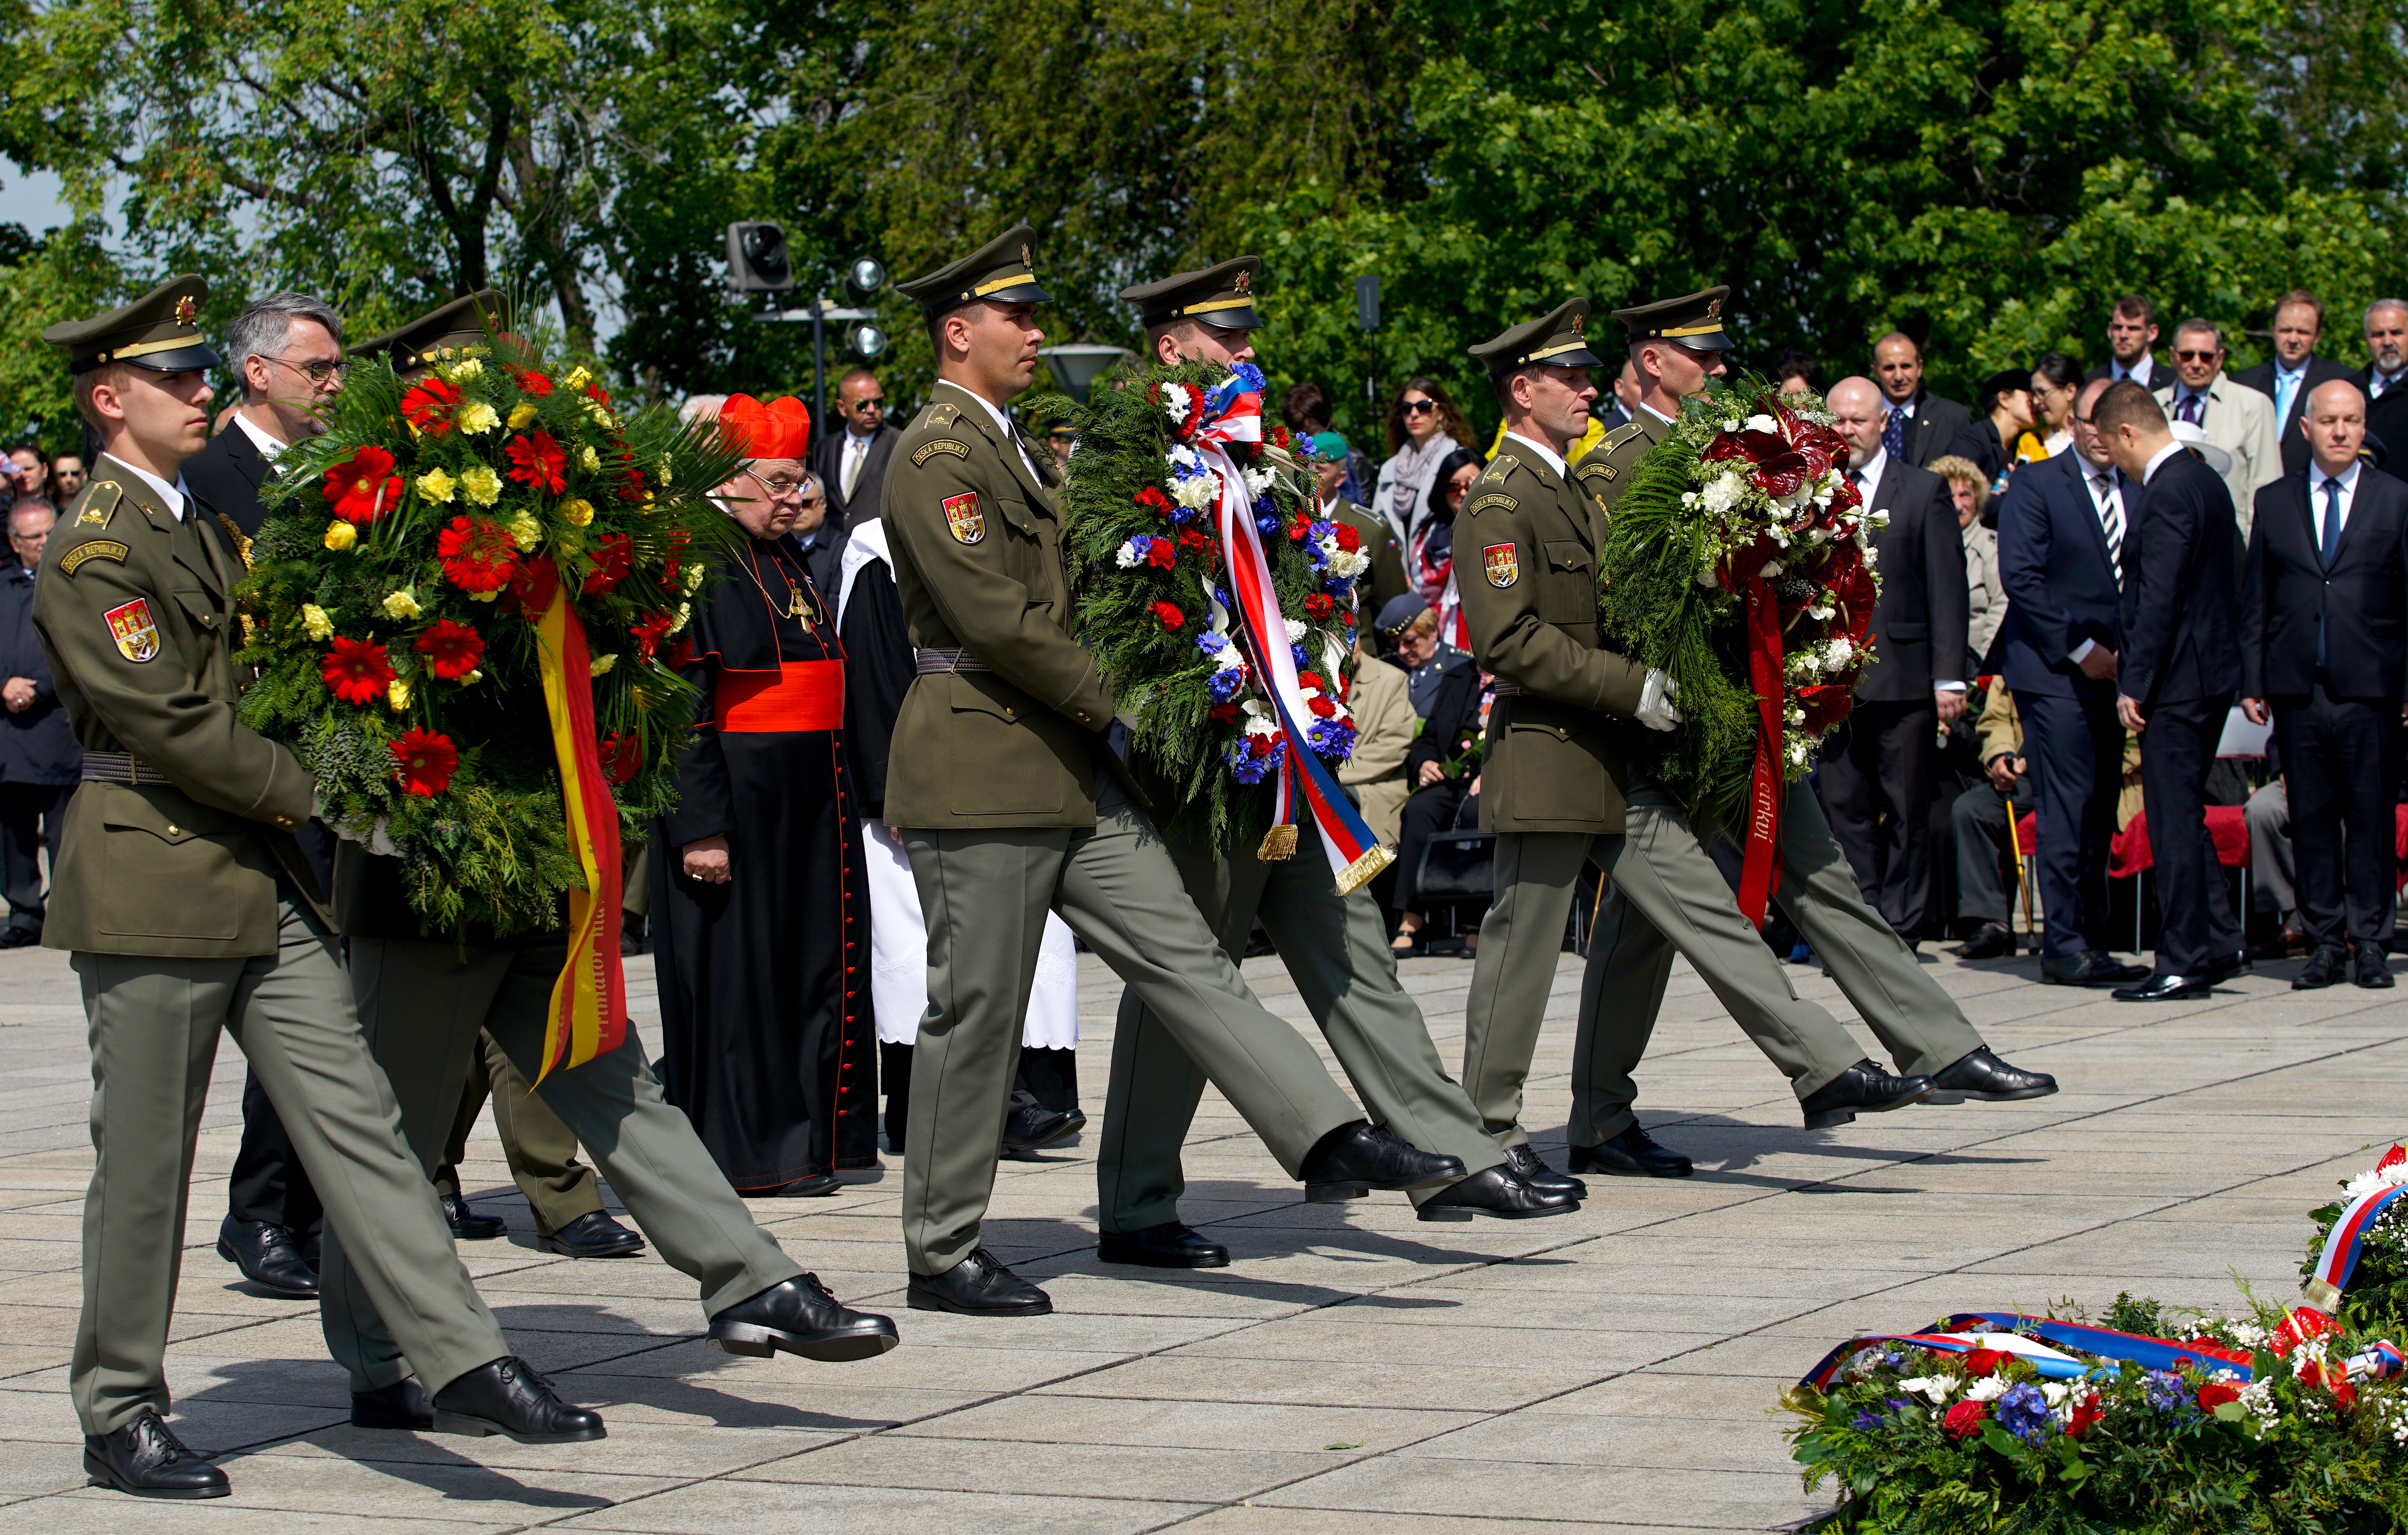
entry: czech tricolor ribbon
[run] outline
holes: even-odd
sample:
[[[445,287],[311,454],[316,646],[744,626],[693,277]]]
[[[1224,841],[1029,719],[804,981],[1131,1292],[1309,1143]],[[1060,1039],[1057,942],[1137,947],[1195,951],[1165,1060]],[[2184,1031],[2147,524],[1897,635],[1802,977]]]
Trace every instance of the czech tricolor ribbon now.
[[[583,628],[550,561],[537,564],[525,605],[541,608],[537,624],[539,672],[561,783],[569,848],[578,864],[585,887],[569,891],[568,954],[552,995],[539,1081],[556,1067],[574,1068],[619,1046],[624,1037],[628,1011],[619,945],[622,918],[622,871],[618,812],[599,756],[589,654]]]
[[[2340,1300],[2358,1263],[2367,1233],[2391,1204],[2408,1191],[2408,1184],[2366,1193],[2351,1202],[2333,1225],[2304,1287],[2308,1304],[2330,1315],[2338,1312]]]
[[[1299,804],[1312,815],[1340,894],[1350,894],[1394,861],[1394,851],[1381,845],[1312,749],[1305,723],[1312,717],[1304,698],[1284,618],[1281,611],[1245,478],[1226,451],[1226,443],[1262,441],[1261,398],[1234,375],[1207,393],[1201,426],[1190,445],[1215,479],[1213,509],[1236,614],[1254,655],[1256,676],[1279,720],[1285,739],[1277,772],[1274,832],[1265,844],[1265,856],[1285,856],[1280,830],[1296,823]]]
[[[2250,1355],[2211,1343],[2150,1338],[2082,1324],[2008,1313],[1960,1313],[1945,1319],[1934,1332],[1863,1337],[1850,1340],[1830,1351],[1798,1384],[1814,1391],[1827,1391],[1859,1350],[1900,1343],[1942,1353],[1969,1353],[1981,1348],[2026,1359],[2044,1378],[2071,1379],[2113,1370],[2050,1345],[2058,1343],[2097,1359],[2134,1361],[2151,1370],[2172,1370],[2184,1363],[2212,1372],[2227,1372],[2244,1383],[2254,1376]],[[2038,1334],[2049,1341],[2040,1341],[2026,1334]]]

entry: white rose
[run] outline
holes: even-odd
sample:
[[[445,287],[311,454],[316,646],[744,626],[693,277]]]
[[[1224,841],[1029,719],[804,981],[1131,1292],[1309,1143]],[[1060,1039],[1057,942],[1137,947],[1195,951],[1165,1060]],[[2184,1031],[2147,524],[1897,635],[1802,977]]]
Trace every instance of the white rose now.
[[[1211,477],[1205,475],[1197,475],[1172,481],[1170,496],[1178,505],[1199,509],[1208,507],[1213,498],[1214,488]]]
[[[1748,418],[1745,423],[1746,430],[1778,435],[1778,425],[1774,419],[1767,414],[1758,413]]]
[[[1965,1400],[1983,1402],[1993,1400],[2003,1395],[2008,1388],[2008,1384],[1994,1374],[1973,1382],[1966,1390]]]
[[[1822,664],[1826,670],[1839,670],[1847,664],[1853,650],[1852,642],[1843,635],[1830,639],[1825,648],[1822,657]]]

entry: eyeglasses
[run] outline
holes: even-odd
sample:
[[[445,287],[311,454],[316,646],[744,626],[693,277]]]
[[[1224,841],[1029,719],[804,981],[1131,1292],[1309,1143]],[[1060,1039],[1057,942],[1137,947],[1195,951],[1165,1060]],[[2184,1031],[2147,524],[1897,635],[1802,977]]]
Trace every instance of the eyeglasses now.
[[[767,490],[772,498],[784,498],[798,494],[806,481],[797,477],[767,477],[747,470],[749,477],[753,479]]]
[[[326,362],[294,363],[280,356],[271,360],[306,377],[313,387],[322,388],[330,382],[339,380],[346,376],[348,365],[341,361]]]
[[[2178,349],[2173,352],[2176,359],[2183,362],[2207,362],[2214,361],[2221,355],[2221,350],[2206,351]]]
[[[886,404],[886,399],[882,396],[867,397],[853,402],[846,408],[861,414],[882,413]]]
[[[1400,401],[1400,411],[1408,416],[1435,411],[1439,408],[1434,400],[1425,399]]]

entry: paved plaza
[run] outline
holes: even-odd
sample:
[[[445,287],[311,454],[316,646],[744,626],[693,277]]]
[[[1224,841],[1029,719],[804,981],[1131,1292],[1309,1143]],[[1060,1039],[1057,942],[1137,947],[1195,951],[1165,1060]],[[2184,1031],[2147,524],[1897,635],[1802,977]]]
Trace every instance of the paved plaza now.
[[[64,1370],[79,1296],[79,1210],[90,1166],[84,1025],[64,954],[0,953],[0,1533],[596,1530],[689,1535],[943,1529],[1056,1535],[1166,1529],[1278,1535],[1778,1528],[1814,1511],[1787,1462],[1773,1395],[1853,1329],[1911,1327],[1951,1310],[2106,1303],[2122,1288],[2200,1305],[2231,1298],[2235,1275],[2272,1298],[2293,1295],[2309,1211],[2408,1124],[2408,991],[2290,993],[2296,962],[2262,968],[2204,1002],[2140,1006],[2037,983],[2035,962],[1927,961],[2004,1056],[2059,1075],[2067,1090],[2035,1104],[1916,1108],[1808,1134],[1783,1083],[1684,966],[1643,1074],[1645,1122],[1699,1166],[1690,1181],[1598,1180],[1578,1215],[1522,1223],[1419,1224],[1401,1196],[1308,1206],[1222,1101],[1209,1096],[1189,1147],[1187,1219],[1233,1248],[1232,1268],[1191,1275],[1099,1265],[1089,1149],[1004,1166],[986,1241],[1055,1297],[1050,1318],[975,1321],[904,1311],[896,1166],[830,1198],[755,1205],[785,1247],[851,1303],[893,1312],[905,1345],[868,1365],[741,1360],[705,1350],[691,1284],[653,1257],[580,1262],[541,1255],[487,1128],[463,1181],[511,1232],[461,1252],[518,1350],[609,1420],[607,1441],[561,1448],[353,1429],[311,1306],[253,1297],[211,1250],[238,1132],[239,1055],[224,1049],[200,1150],[170,1374],[181,1434],[229,1470],[236,1496],[206,1504],[144,1502],[84,1487]],[[1579,961],[1563,958],[1534,1089],[1533,1124],[1560,1126]],[[1447,1058],[1459,1058],[1468,962],[1427,958],[1405,965]],[[1082,956],[1085,1106],[1099,1114],[1116,985]],[[1277,961],[1251,960],[1246,973],[1275,1010],[1302,1016]],[[1818,972],[1791,967],[1799,990],[1853,1016]],[[653,1035],[649,961],[635,961],[638,1027]]]

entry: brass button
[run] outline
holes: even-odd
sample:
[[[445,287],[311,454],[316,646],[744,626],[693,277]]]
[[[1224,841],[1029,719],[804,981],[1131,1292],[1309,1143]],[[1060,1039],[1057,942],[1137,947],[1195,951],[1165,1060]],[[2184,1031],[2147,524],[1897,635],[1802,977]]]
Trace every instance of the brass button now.
[[[1005,711],[1005,717],[1008,719],[1016,719],[1016,711],[1008,707]]]
[[[175,825],[171,824],[165,827],[167,835],[172,836],[181,835],[181,829]]]

